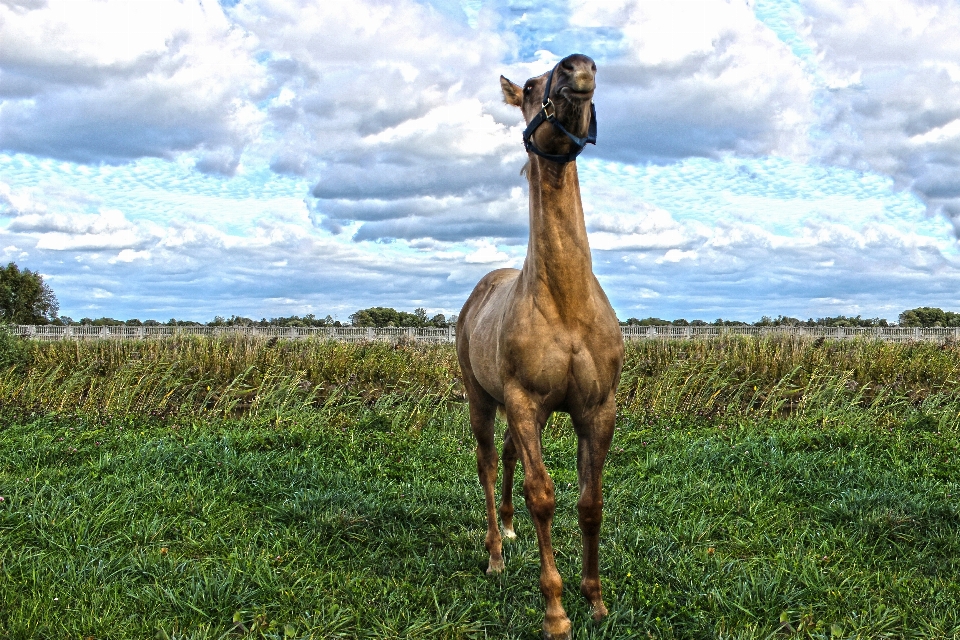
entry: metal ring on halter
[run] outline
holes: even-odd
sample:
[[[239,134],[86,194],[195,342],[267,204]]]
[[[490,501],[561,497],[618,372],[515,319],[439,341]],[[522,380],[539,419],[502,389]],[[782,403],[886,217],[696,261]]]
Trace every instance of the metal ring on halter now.
[[[595,106],[591,100],[591,118],[587,136],[581,138],[573,135],[556,119],[556,108],[550,97],[550,92],[553,75],[557,67],[555,66],[548,76],[543,98],[541,109],[527,126],[523,133],[524,145],[527,151],[552,161],[560,163],[565,163],[575,160],[584,149],[586,144],[596,144],[597,132],[597,122]],[[532,138],[534,131],[545,122],[549,122],[556,128],[568,137],[575,146],[575,150],[565,154],[548,154],[537,148]],[[547,113],[547,107],[552,107],[553,113]]]

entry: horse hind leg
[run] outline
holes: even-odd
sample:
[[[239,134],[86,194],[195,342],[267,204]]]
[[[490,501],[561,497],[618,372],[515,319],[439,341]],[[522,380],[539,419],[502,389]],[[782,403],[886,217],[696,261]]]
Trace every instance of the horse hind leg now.
[[[519,455],[512,435],[508,427],[505,434],[502,451],[503,467],[503,477],[501,491],[501,505],[499,510],[502,526],[502,536],[507,539],[515,539],[516,535],[513,522],[514,511],[513,500],[513,486],[515,469]]]
[[[488,575],[502,572],[505,566],[502,551],[502,539],[497,524],[497,514],[495,498],[495,490],[498,460],[494,437],[495,433],[495,418],[497,405],[491,398],[470,397],[469,408],[472,431],[477,442],[477,468],[479,480],[485,495],[487,530],[485,538],[485,546],[489,554]]]

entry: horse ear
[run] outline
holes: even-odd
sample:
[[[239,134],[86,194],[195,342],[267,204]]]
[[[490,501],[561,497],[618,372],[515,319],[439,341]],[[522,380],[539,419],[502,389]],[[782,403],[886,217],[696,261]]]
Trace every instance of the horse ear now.
[[[505,103],[518,107],[522,106],[523,94],[521,87],[515,84],[503,76],[500,76],[500,81]]]

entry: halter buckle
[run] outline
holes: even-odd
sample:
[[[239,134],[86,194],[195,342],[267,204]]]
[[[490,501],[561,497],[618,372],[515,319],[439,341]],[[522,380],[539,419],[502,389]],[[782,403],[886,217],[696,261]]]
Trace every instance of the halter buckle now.
[[[551,120],[555,118],[556,110],[555,106],[552,102],[552,99],[547,98],[547,101],[542,104],[542,111],[547,120]],[[552,113],[547,111],[548,107],[552,110]]]

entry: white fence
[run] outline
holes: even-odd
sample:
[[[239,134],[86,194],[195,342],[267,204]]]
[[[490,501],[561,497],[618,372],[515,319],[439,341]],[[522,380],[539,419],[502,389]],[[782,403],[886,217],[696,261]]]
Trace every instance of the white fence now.
[[[88,326],[16,325],[10,327],[14,334],[37,340],[89,339],[150,339],[189,335],[220,336],[240,335],[284,339],[316,338],[343,341],[409,341],[433,343],[451,343],[455,341],[455,328],[351,327],[279,327],[139,326]],[[697,326],[626,326],[621,328],[625,340],[654,339],[700,339],[734,335],[764,336],[775,334],[783,334],[813,338],[842,339],[862,338],[892,341],[960,341],[960,328],[912,328],[900,327],[878,328],[809,327]]]
[[[638,339],[702,339],[733,335],[762,336],[781,334],[813,338],[821,338],[838,340],[860,338],[899,342],[914,341],[960,341],[960,327],[941,328],[895,327],[870,327],[860,328],[838,327],[792,327],[786,326],[772,327],[740,326],[723,327],[717,326],[622,326],[621,330],[625,340]]]
[[[225,327],[193,326],[93,326],[16,325],[12,327],[13,334],[39,340],[88,339],[149,339],[191,335],[212,336],[230,336],[237,335],[296,340],[307,338],[317,338],[351,342],[370,341],[410,341],[434,343],[455,342],[455,328],[365,327],[254,327],[232,326]]]

